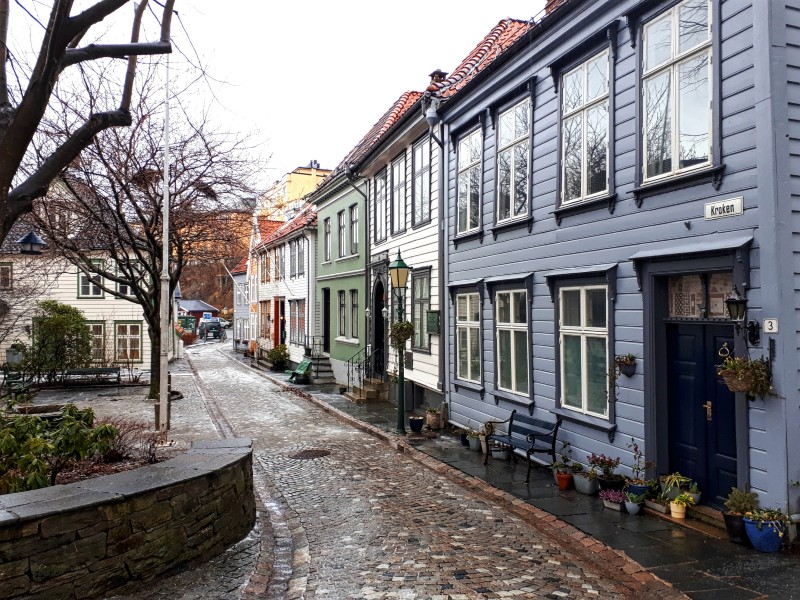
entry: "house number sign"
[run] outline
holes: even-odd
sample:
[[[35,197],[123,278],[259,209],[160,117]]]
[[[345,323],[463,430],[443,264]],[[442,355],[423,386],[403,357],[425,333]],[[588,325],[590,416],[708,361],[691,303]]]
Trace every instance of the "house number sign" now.
[[[778,334],[778,319],[764,319],[762,331],[766,334]]]
[[[729,199],[705,204],[705,219],[709,220],[726,217],[739,215],[743,214],[743,197],[735,197]]]

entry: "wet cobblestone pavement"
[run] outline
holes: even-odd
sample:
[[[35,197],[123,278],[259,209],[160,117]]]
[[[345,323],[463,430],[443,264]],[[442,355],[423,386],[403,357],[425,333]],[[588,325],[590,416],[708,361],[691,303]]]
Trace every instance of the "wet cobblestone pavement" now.
[[[192,440],[231,436],[252,437],[259,524],[248,537],[211,562],[144,584],[127,599],[259,598],[278,599],[374,599],[385,598],[438,600],[486,598],[685,598],[625,557],[553,517],[487,485],[479,485],[468,476],[414,449],[405,440],[388,443],[365,426],[359,428],[334,416],[302,392],[293,391],[235,359],[229,348],[210,344],[188,348],[189,360],[172,366],[173,386],[185,396],[172,404],[172,451],[184,450]],[[111,395],[90,400],[97,413],[118,412],[124,401],[126,413],[150,420],[153,408],[145,399],[115,398]]]

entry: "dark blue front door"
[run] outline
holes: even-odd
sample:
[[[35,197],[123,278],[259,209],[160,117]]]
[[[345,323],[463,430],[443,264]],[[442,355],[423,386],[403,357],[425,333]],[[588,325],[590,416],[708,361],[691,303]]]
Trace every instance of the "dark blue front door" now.
[[[669,472],[677,471],[696,480],[703,495],[704,503],[721,506],[728,493],[737,483],[734,395],[716,375],[715,365],[721,362],[718,352],[725,342],[730,349],[734,347],[730,325],[694,323],[672,323],[667,325],[668,356]]]

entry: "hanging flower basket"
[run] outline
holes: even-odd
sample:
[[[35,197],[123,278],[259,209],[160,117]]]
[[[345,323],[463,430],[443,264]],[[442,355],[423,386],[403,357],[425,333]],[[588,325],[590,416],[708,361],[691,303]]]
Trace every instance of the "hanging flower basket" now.
[[[733,392],[748,392],[752,390],[754,383],[752,375],[745,373],[741,373],[730,370],[724,370],[719,372],[719,375],[724,381],[729,390]]]
[[[717,366],[717,375],[721,377],[730,391],[746,393],[762,396],[775,394],[772,388],[772,375],[770,362],[764,358],[752,359],[745,357],[727,356],[722,364]]]

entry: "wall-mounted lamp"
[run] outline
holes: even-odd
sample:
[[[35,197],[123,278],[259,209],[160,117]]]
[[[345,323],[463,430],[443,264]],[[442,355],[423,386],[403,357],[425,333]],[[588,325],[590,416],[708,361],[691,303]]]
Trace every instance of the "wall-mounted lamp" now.
[[[39,235],[32,230],[26,235],[17,241],[20,246],[20,251],[22,254],[35,255],[40,255],[42,252],[42,247],[46,244]]]
[[[365,311],[365,315],[367,319],[370,319],[372,315],[372,312],[370,308],[366,308]]]
[[[389,308],[385,307],[381,310],[381,311],[382,316],[385,320],[388,315],[388,309]]]
[[[750,346],[757,346],[760,342],[760,324],[754,320],[747,321],[745,325],[747,303],[747,299],[739,294],[738,290],[735,286],[734,289],[725,301],[726,306],[730,320],[734,322],[736,331],[739,332],[744,328],[746,332],[746,339]]]

